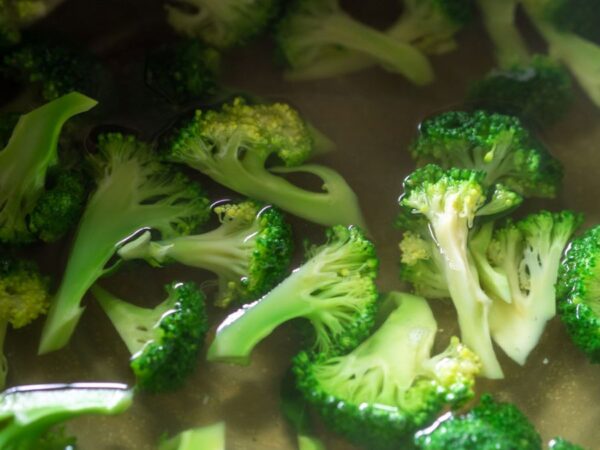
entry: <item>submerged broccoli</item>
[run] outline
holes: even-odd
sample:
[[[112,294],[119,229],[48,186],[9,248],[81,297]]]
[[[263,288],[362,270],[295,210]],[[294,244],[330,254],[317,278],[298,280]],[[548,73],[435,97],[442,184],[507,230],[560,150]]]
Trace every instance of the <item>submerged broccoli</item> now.
[[[61,435],[53,434],[53,427],[58,426],[69,420],[86,415],[94,414],[99,415],[117,415],[128,409],[132,402],[133,393],[123,385],[111,383],[80,383],[68,385],[46,385],[24,386],[10,389],[0,394],[0,447],[4,450],[40,450],[51,443],[65,442]],[[48,447],[55,450],[60,447]]]
[[[315,347],[326,354],[335,353],[353,348],[368,335],[373,325],[377,307],[377,292],[374,283],[378,265],[373,245],[357,227],[334,226],[327,231],[327,242],[309,250],[307,261],[261,299],[243,307],[229,316],[220,326],[206,357],[212,361],[228,361],[246,364],[254,347],[277,327],[288,320],[303,318],[310,320],[315,332]]]
[[[581,446],[571,443],[567,441],[562,438],[558,437],[551,440],[548,445],[548,450],[585,450]]]
[[[83,311],[80,304],[85,292],[107,271],[105,267],[118,249],[126,240],[142,229],[156,229],[164,239],[188,234],[207,219],[209,214],[209,202],[201,187],[170,167],[159,162],[148,145],[131,136],[118,133],[109,133],[98,136],[98,154],[89,159],[94,166],[97,188],[90,196],[77,231],[61,284],[51,306],[42,334],[39,352],[44,353],[60,349],[68,342]]]
[[[387,70],[401,74],[417,85],[424,85],[432,82],[434,77],[433,70],[427,58],[415,47],[411,44],[395,38],[359,22],[343,11],[337,0],[295,0],[288,9],[286,14],[278,24],[276,38],[278,51],[289,68],[288,76],[292,78],[317,78],[342,73],[349,69],[354,70],[364,65],[362,55],[372,61],[376,61]],[[359,56],[358,61],[354,61],[357,52]]]
[[[158,445],[158,450],[225,450],[226,436],[225,422],[220,422],[213,425],[187,430],[170,439],[165,440]]]
[[[151,392],[162,392],[179,388],[196,367],[198,356],[208,327],[204,295],[194,283],[174,282],[164,287],[168,297],[157,306],[150,308],[139,307],[117,298],[97,285],[93,286],[91,290],[120,335],[132,356],[130,364],[137,380],[137,384],[140,389]]]
[[[234,0],[184,0],[174,4],[166,4],[168,23],[179,33],[191,37],[200,38],[209,44],[218,48],[225,49],[235,46],[244,44],[249,40],[264,31],[278,11],[279,7],[279,0],[248,0],[241,2]]]
[[[216,77],[220,66],[220,56],[217,51],[204,45],[200,40],[190,39],[167,46],[162,47],[148,56],[146,60],[145,75],[146,84],[152,89],[169,100],[178,103],[182,103],[196,98],[214,94],[217,87]]]
[[[541,450],[542,446],[540,436],[524,414],[514,404],[497,402],[487,393],[482,396],[478,405],[466,414],[459,416],[455,416],[450,413],[443,416],[430,427],[417,433],[415,437],[415,443],[420,450]]]
[[[40,274],[36,266],[32,262],[15,259],[2,250],[0,254],[0,389],[4,389],[8,369],[8,365],[3,350],[8,325],[18,328],[28,325],[41,315],[45,314],[49,306],[48,279]]]
[[[527,197],[554,197],[561,184],[563,172],[560,162],[551,156],[540,142],[534,138],[516,117],[482,111],[470,112],[452,111],[438,115],[426,120],[421,124],[418,137],[410,148],[414,159],[421,164],[432,162],[448,169],[453,167],[484,171],[486,184],[502,183],[510,189]]]
[[[59,98],[20,117],[7,144],[0,153],[0,241],[12,243],[23,243],[33,241],[36,237],[45,240],[55,240],[67,231],[78,219],[85,197],[85,186],[82,178],[74,172],[61,168],[57,150],[60,131],[66,121],[75,115],[85,112],[96,105],[95,101],[79,93],[71,93]]]
[[[296,111],[286,104],[248,105],[242,98],[236,98],[233,103],[223,105],[220,110],[197,111],[194,119],[176,132],[167,149],[169,159],[186,164],[200,171],[217,182],[248,197],[272,204],[295,215],[322,225],[363,225],[363,220],[356,196],[340,174],[329,168],[317,165],[301,165],[314,151],[315,143],[310,127],[305,123]],[[315,192],[298,187],[279,175],[287,173],[310,173],[322,179],[323,192]],[[285,166],[267,168],[266,164],[271,156],[277,156]]]
[[[297,378],[297,384],[307,400],[315,407],[332,429],[369,448],[401,448],[404,440],[412,437],[412,432],[431,421],[445,406],[458,407],[473,396],[474,378],[481,368],[477,356],[459,342],[455,336],[446,350],[435,356],[430,356],[437,329],[437,324],[425,299],[407,294],[391,294],[398,306],[375,333],[347,355],[335,356],[303,352],[294,358],[293,370]]]
[[[33,22],[37,19],[46,15],[49,11],[49,0],[0,0],[0,48],[9,46],[18,43],[20,39],[20,30]]]
[[[574,240],[569,247],[559,271],[558,298],[558,309],[560,317],[573,341],[587,356],[594,363],[600,363],[600,230],[600,226],[596,226]]]
[[[237,204],[232,203],[219,205],[213,209],[221,223],[219,227],[206,233],[152,242],[150,232],[146,232],[138,239],[122,247],[117,254],[124,259],[142,258],[157,266],[173,261],[214,272],[218,277],[217,305],[227,307],[230,303],[256,299],[270,290],[284,277],[291,260],[293,246],[290,226],[285,221],[283,216],[277,209],[250,201]]]

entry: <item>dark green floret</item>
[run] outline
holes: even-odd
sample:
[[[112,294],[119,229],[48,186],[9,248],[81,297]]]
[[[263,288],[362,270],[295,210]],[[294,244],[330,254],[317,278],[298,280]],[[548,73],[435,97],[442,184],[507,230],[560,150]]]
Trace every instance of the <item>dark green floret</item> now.
[[[482,396],[478,405],[466,414],[462,415],[453,415],[449,413],[438,420],[432,426],[417,433],[415,443],[420,450],[541,450],[542,445],[540,436],[524,414],[513,404],[495,401],[490,395],[486,394]]]
[[[173,161],[185,164],[203,173],[218,183],[247,197],[271,204],[302,218],[327,226],[340,224],[349,225],[362,225],[364,221],[355,194],[339,173],[327,167],[313,164],[301,165],[315,152],[316,136],[310,126],[302,119],[297,111],[283,103],[249,105],[241,98],[235,98],[232,103],[222,105],[219,110],[197,111],[194,118],[174,133],[166,148],[167,158]],[[279,175],[289,173],[308,173],[322,179],[322,190],[317,192],[299,187]],[[277,159],[284,166],[266,167],[273,158]]]
[[[549,450],[584,450],[584,448],[580,446],[567,441],[564,439],[559,437],[551,440],[548,445]]]
[[[198,38],[215,47],[224,49],[244,44],[264,31],[278,12],[280,4],[279,0],[250,0],[241,2],[237,0],[184,0],[175,4],[166,4],[167,20],[176,32],[185,36]]]
[[[217,77],[220,65],[220,55],[216,50],[207,46],[197,39],[189,39],[162,47],[148,56],[146,61],[145,74],[146,84],[152,89],[169,100],[178,103],[182,103],[214,94],[217,89]]]
[[[600,3],[596,0],[546,0],[543,2],[545,14],[547,18],[558,30],[577,34],[585,38],[600,44]]]
[[[526,197],[554,197],[561,184],[563,172],[560,162],[553,158],[539,141],[538,142],[516,117],[482,111],[468,112],[452,111],[438,115],[426,120],[421,124],[418,137],[411,147],[412,156],[421,164],[432,162],[447,168],[455,167],[486,172],[485,185],[501,183],[510,189]]]
[[[88,415],[114,415],[122,413],[130,407],[134,393],[123,385],[112,383],[80,383],[68,385],[59,384],[49,385],[22,386],[10,389],[0,394],[0,448],[7,450],[61,450],[66,448],[56,446],[60,443],[72,443],[72,439],[67,437],[54,427],[60,427],[69,420]]]
[[[392,293],[397,306],[375,333],[347,355],[333,356],[321,353],[313,354],[304,351],[294,358],[293,370],[297,379],[297,385],[309,403],[314,406],[331,429],[370,449],[382,449],[403,448],[402,443],[410,440],[415,430],[427,424],[446,407],[458,407],[473,396],[474,379],[480,368],[479,360],[475,354],[460,343],[458,338],[453,338],[445,351],[432,357],[431,352],[437,331],[437,324],[425,299],[407,294]]]
[[[152,393],[169,391],[179,388],[196,367],[200,350],[208,327],[204,293],[193,283],[174,282],[165,286],[167,298],[158,305],[152,308],[140,307],[120,299],[96,285],[92,286],[92,291],[126,345],[132,356],[130,365],[136,377],[138,388]]]
[[[164,439],[158,446],[158,450],[226,450],[226,427],[224,422],[220,422],[212,425],[192,429],[184,431],[169,439]]]
[[[108,133],[98,136],[98,153],[90,157],[89,161],[95,172],[96,189],[89,198],[77,231],[61,284],[53,301],[43,330],[39,351],[45,353],[62,348],[69,340],[84,309],[80,304],[86,291],[108,270],[107,265],[121,245],[139,231],[145,229],[155,229],[163,239],[189,234],[209,218],[209,201],[200,186],[190,180],[172,167],[160,162],[147,143],[137,140],[134,136],[117,133]]]
[[[177,262],[211,271],[218,276],[218,289],[216,301],[218,306],[225,307],[233,302],[237,303],[256,299],[266,293],[284,278],[291,260],[293,248],[291,229],[281,213],[275,208],[250,201],[221,204],[213,208],[221,223],[217,229],[204,233],[152,242],[150,232],[144,233],[141,237],[120,249],[118,254],[124,259],[146,259],[151,265],[159,266],[171,262]]]
[[[570,336],[575,345],[582,350],[593,363],[600,363],[600,226],[596,226],[572,241],[560,268],[558,290],[558,310],[562,321],[565,325]]]
[[[219,326],[215,338],[208,351],[208,360],[229,361],[243,364],[248,363],[252,351],[259,342],[273,332],[275,328],[287,321],[299,318],[308,319],[314,329],[314,347],[326,354],[344,352],[357,346],[370,332],[376,315],[378,294],[374,282],[378,266],[374,246],[357,227],[336,226],[327,230],[327,242],[309,249],[306,262],[261,299],[244,307],[233,313]]]

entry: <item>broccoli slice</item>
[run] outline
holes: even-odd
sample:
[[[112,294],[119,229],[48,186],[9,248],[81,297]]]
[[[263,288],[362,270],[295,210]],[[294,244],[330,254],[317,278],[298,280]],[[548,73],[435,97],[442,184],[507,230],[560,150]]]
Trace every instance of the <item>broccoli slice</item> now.
[[[350,60],[350,67],[354,67],[353,54],[358,53],[378,62],[385,69],[402,75],[417,85],[424,85],[432,82],[434,78],[433,70],[427,58],[413,45],[393,38],[384,33],[359,22],[343,11],[337,0],[295,0],[279,23],[276,32],[276,40],[278,52],[288,67],[288,76],[294,77],[294,72],[304,72],[309,70],[314,78],[319,77],[319,70],[325,76],[337,67],[346,69],[348,56]],[[358,67],[362,64],[359,57]]]
[[[21,37],[20,30],[33,22],[39,18],[44,16],[49,12],[50,0],[0,0],[0,49],[4,47],[8,47],[19,42]]]
[[[105,271],[105,267],[118,249],[125,241],[143,229],[156,229],[165,238],[188,234],[207,219],[210,213],[208,200],[200,186],[170,167],[159,162],[148,145],[132,136],[118,133],[101,134],[98,139],[98,154],[90,157],[90,163],[94,165],[97,187],[88,200],[73,243],[61,284],[53,300],[42,334],[39,352],[46,353],[62,348],[69,340],[84,309],[79,305],[85,293]]]
[[[278,326],[287,321],[298,318],[308,319],[316,332],[314,347],[327,354],[342,352],[353,348],[368,335],[374,323],[378,296],[374,281],[378,265],[373,245],[358,227],[335,226],[327,230],[327,242],[310,250],[307,261],[261,299],[243,307],[226,318],[219,327],[214,340],[209,348],[207,358],[211,361],[230,361],[235,363],[246,364],[254,347]]]
[[[189,236],[182,236],[156,242],[150,241],[151,235],[146,231],[140,238],[122,247],[118,253],[125,260],[137,258],[145,259],[155,266],[174,261],[211,271],[218,276],[217,306],[226,307],[231,303],[257,299],[271,289],[284,278],[292,257],[293,245],[290,226],[285,221],[283,216],[277,209],[267,206],[263,206],[253,201],[247,201],[236,204],[232,203],[218,205],[214,209],[221,224],[218,228],[205,233]]]
[[[163,392],[179,388],[196,367],[198,357],[208,326],[204,295],[194,283],[174,282],[165,286],[167,298],[158,305],[152,308],[139,307],[118,298],[96,285],[91,288],[92,292],[109,318],[132,355],[130,365],[137,379],[137,385],[140,389],[150,392]]]
[[[481,368],[477,356],[459,342],[455,336],[446,350],[435,356],[430,356],[437,329],[437,324],[425,299],[407,294],[391,293],[392,298],[398,306],[388,317],[378,330],[353,351],[343,356],[334,356],[304,352],[295,357],[293,369],[297,379],[297,385],[307,399],[319,412],[330,428],[344,435],[354,442],[373,448],[401,448],[404,441],[418,428],[429,423],[445,406],[458,407],[473,396],[474,378]]]
[[[150,88],[167,99],[176,103],[180,103],[214,94],[217,89],[217,76],[220,64],[220,55],[216,50],[207,46],[197,39],[189,39],[170,45],[161,47],[147,57],[145,67],[145,81]]]
[[[557,289],[558,299],[558,312],[574,344],[584,352],[592,363],[600,363],[600,265],[599,261],[600,253],[600,225],[588,230],[581,236],[573,240],[568,249],[559,270],[559,280]]]
[[[184,0],[176,4],[166,4],[167,20],[176,32],[186,36],[199,38],[213,46],[222,49],[245,44],[249,40],[264,31],[278,12],[280,3],[276,0],[249,0],[242,2],[235,0]]]
[[[220,110],[197,111],[193,120],[177,131],[167,146],[167,157],[176,162],[184,163],[208,176],[217,182],[248,197],[274,205],[299,217],[327,226],[340,224],[361,226],[364,222],[356,196],[340,174],[324,166],[312,165],[301,165],[313,152],[315,143],[311,130],[295,110],[286,104],[248,105],[242,98],[236,98],[232,103],[223,105]],[[296,186],[277,174],[295,172],[313,174],[322,179],[323,191],[315,192]],[[278,157],[287,167],[265,167],[271,155]]]
[[[548,450],[585,450],[581,446],[571,443],[562,438],[558,437],[551,440],[548,445]]]
[[[418,432],[415,437],[415,443],[420,450],[541,450],[542,446],[540,436],[524,414],[514,404],[495,401],[489,394],[484,394],[477,406],[464,415],[456,416],[449,413],[443,416],[430,427]]]
[[[165,440],[158,445],[158,450],[225,450],[226,436],[226,427],[224,422],[220,422],[212,425],[197,428],[184,431],[172,438]]]
[[[411,145],[411,152],[415,160],[421,164],[432,162],[447,168],[455,167],[486,172],[485,184],[490,185],[500,182],[510,189],[526,197],[554,197],[561,183],[563,173],[561,163],[551,156],[541,143],[535,139],[516,117],[482,111],[467,112],[452,111],[429,118],[421,124],[418,137]]]
[[[114,383],[79,383],[77,384],[66,384],[23,386],[10,389],[0,394],[0,447],[4,450],[27,450],[32,449],[41,450],[41,446],[53,441],[57,443],[55,437],[49,436],[53,427],[60,425],[71,419],[91,414],[100,415],[117,415],[128,409],[132,402],[133,392],[123,385]]]
[[[470,246],[472,255],[480,255],[474,257],[479,273],[490,273],[495,272],[502,283],[508,282],[508,294],[493,301],[489,315],[489,323],[493,338],[506,354],[522,366],[529,354],[538,343],[547,322],[556,315],[556,294],[555,289],[561,257],[572,235],[582,222],[582,216],[569,211],[555,213],[540,211],[514,223],[509,221],[506,225],[495,230],[487,248]],[[482,285],[491,297],[495,297],[495,279],[481,275]],[[504,289],[505,285],[499,285],[497,290]]]
[[[66,231],[78,217],[77,211],[82,200],[82,186],[76,186],[74,180],[68,181],[64,176],[58,176],[56,185],[46,190],[46,182],[49,169],[60,166],[57,153],[57,148],[60,131],[65,122],[75,115],[87,111],[96,105],[95,101],[79,93],[71,93],[46,104],[20,117],[7,144],[0,154],[0,241],[11,243],[23,243],[33,241],[36,236],[51,240],[55,238],[59,228]],[[62,187],[61,183],[71,185],[65,191]],[[59,209],[59,214],[50,214],[53,209]],[[28,224],[29,215],[33,216],[32,225]]]
[[[428,221],[427,231],[421,234],[421,238],[435,244],[428,247],[436,256],[430,259],[437,267],[431,268],[430,272],[443,276],[448,291],[456,309],[463,342],[480,357],[483,365],[482,375],[491,378],[503,378],[502,370],[497,360],[492,344],[488,321],[488,317],[492,300],[480,286],[478,274],[474,262],[468,252],[468,236],[474,220],[481,210],[486,211],[486,206],[495,203],[491,209],[497,213],[511,209],[521,201],[520,197],[503,190],[503,195],[494,195],[484,184],[486,173],[463,169],[452,169],[445,171],[436,165],[428,165],[410,174],[404,183],[404,192],[399,201],[401,208],[407,213],[424,216]],[[418,253],[404,257],[406,262],[418,261],[420,256]]]

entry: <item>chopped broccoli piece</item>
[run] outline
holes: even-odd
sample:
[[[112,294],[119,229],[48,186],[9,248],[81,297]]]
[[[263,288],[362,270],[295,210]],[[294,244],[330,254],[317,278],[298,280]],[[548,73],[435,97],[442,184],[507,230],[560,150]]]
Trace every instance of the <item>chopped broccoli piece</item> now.
[[[548,445],[549,450],[585,450],[581,446],[571,443],[562,438],[558,437],[551,440]]]
[[[277,27],[276,40],[279,53],[289,69],[289,76],[294,77],[294,72],[310,71],[313,79],[319,77],[319,72],[324,76],[336,72],[340,73],[349,68],[354,69],[356,65],[352,56],[357,53],[377,62],[387,70],[401,74],[417,85],[424,85],[432,82],[434,78],[433,70],[427,58],[415,47],[409,43],[404,42],[359,22],[343,11],[336,0],[295,0],[290,6]],[[363,64],[359,57],[358,68]]]
[[[60,131],[65,122],[75,115],[87,111],[96,105],[95,101],[79,93],[71,93],[59,98],[20,117],[7,144],[0,153],[0,206],[0,241],[11,243],[24,243],[32,241],[37,237],[46,240],[54,240],[71,227],[79,216],[80,207],[85,195],[83,186],[73,174],[58,174],[54,177],[46,177],[52,168],[60,167],[57,148]]]
[[[41,446],[56,438],[48,433],[53,433],[52,428],[74,418],[92,414],[107,415],[115,415],[124,412],[131,405],[133,393],[123,385],[111,383],[81,383],[68,385],[46,385],[24,386],[10,389],[0,394],[0,447],[4,450],[41,450]],[[51,449],[58,450],[56,446]]]
[[[0,48],[11,46],[19,42],[21,37],[20,32],[21,29],[48,13],[48,0],[0,0]]]
[[[91,288],[94,295],[120,335],[132,356],[130,365],[137,379],[137,385],[140,389],[151,392],[163,392],[179,388],[196,367],[198,357],[208,326],[204,295],[194,283],[174,282],[165,286],[167,298],[154,308],[139,307],[118,298],[96,285]]]
[[[145,74],[146,84],[152,89],[167,99],[176,103],[181,103],[216,93],[217,83],[216,79],[220,64],[220,55],[216,50],[205,45],[197,39],[190,39],[163,47],[150,54],[146,60]]]
[[[559,315],[575,345],[582,350],[593,363],[600,363],[600,259],[600,225],[585,232],[582,236],[573,240],[560,267],[559,274],[559,281],[557,290]]]
[[[295,357],[293,367],[298,387],[331,428],[347,437],[352,441],[373,448],[401,448],[404,441],[418,428],[429,423],[445,406],[458,407],[473,396],[474,378],[481,368],[477,356],[459,342],[455,336],[446,350],[435,356],[430,356],[437,329],[437,324],[425,299],[407,294],[392,293],[398,306],[375,333],[347,355],[334,356],[304,352]]]
[[[244,307],[233,313],[219,326],[215,338],[208,351],[207,360],[228,361],[239,363],[248,363],[252,349],[278,326],[287,321],[298,318],[308,318],[315,330],[315,348],[327,354],[342,352],[353,348],[368,335],[374,323],[378,296],[374,281],[378,265],[373,245],[358,227],[335,226],[327,230],[327,242],[309,250],[307,261],[261,299]]]
[[[340,174],[324,166],[312,165],[300,165],[314,152],[314,142],[311,130],[295,110],[286,104],[248,105],[242,98],[236,98],[232,103],[223,105],[220,110],[197,111],[193,120],[177,131],[167,146],[167,157],[176,162],[184,163],[208,176],[217,182],[248,197],[272,204],[299,217],[327,226],[340,224],[360,226],[364,223],[356,196]],[[314,174],[323,180],[323,192],[314,192],[297,186],[277,174],[294,172]],[[285,166],[266,168],[270,156],[277,156]]]
[[[226,436],[226,428],[224,422],[220,422],[213,425],[187,430],[170,439],[162,441],[159,445],[157,450],[225,450]]]
[[[497,402],[487,393],[482,396],[478,405],[466,414],[459,416],[455,416],[450,413],[443,416],[430,427],[417,433],[415,437],[415,443],[420,450],[541,450],[542,446],[540,436],[524,414],[514,404]]]
[[[235,46],[242,45],[265,30],[279,10],[279,0],[250,0],[242,2],[235,0],[183,0],[176,4],[166,4],[167,18],[170,25],[179,33],[186,36],[199,38],[211,45],[221,49],[225,49]]]
[[[84,309],[79,305],[85,293],[106,271],[105,267],[118,249],[125,241],[143,229],[156,229],[164,239],[176,236],[189,234],[200,224],[207,220],[210,212],[208,199],[201,188],[182,174],[159,162],[148,145],[132,136],[118,133],[109,133],[98,136],[98,154],[90,157],[90,162],[95,168],[97,188],[90,196],[78,228],[61,284],[51,306],[42,334],[39,352],[44,353],[60,349],[68,342]]]
[[[584,38],[600,44],[600,28],[598,25],[600,22],[600,3],[596,0],[542,0],[543,15],[560,31],[574,33]]]
[[[502,183],[512,190],[526,197],[554,197],[559,189],[563,173],[561,163],[551,156],[541,143],[535,139],[516,117],[482,111],[468,112],[452,111],[438,115],[426,120],[421,124],[418,137],[411,147],[413,158],[421,164],[431,162],[438,164],[445,168],[455,167],[486,172],[485,185]]]
[[[218,278],[217,306],[226,307],[231,303],[257,299],[278,284],[285,275],[291,260],[293,247],[291,229],[277,209],[267,206],[263,206],[253,201],[247,201],[237,204],[231,203],[218,205],[213,209],[219,218],[221,225],[217,228],[206,233],[189,236],[182,236],[156,242],[150,241],[151,235],[146,231],[140,238],[122,247],[117,254],[124,259],[142,258],[157,266],[173,261],[215,272]]]

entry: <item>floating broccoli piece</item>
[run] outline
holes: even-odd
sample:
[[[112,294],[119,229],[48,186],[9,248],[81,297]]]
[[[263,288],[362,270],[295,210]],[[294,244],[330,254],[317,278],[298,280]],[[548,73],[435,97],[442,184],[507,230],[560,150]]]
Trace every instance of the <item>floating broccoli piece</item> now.
[[[288,76],[294,78],[294,73],[310,72],[312,78],[337,74],[356,69],[357,65],[353,59],[355,54],[363,55],[377,62],[387,70],[401,74],[417,85],[432,83],[434,77],[433,70],[427,58],[416,47],[359,22],[343,11],[336,0],[295,0],[290,6],[277,27],[276,40],[279,53],[288,67]],[[358,67],[363,66],[362,58],[358,57]]]
[[[541,11],[549,22],[553,24],[559,31],[574,33],[584,38],[600,44],[600,28],[598,25],[600,22],[600,3],[596,0],[543,0],[541,3],[542,7]]]
[[[225,450],[226,436],[226,428],[224,422],[220,422],[213,425],[187,430],[170,439],[162,441],[159,445],[157,450]]]
[[[184,0],[176,4],[166,4],[168,22],[177,32],[185,36],[198,38],[215,47],[225,49],[244,44],[249,40],[265,30],[279,10],[279,0],[252,0],[241,2],[234,0]]]
[[[581,446],[571,443],[562,438],[558,437],[551,440],[548,445],[549,450],[585,450]]]
[[[73,225],[78,217],[85,190],[69,173],[56,174],[52,177],[47,177],[49,170],[60,167],[57,151],[58,139],[62,127],[66,121],[75,115],[87,111],[96,105],[95,101],[79,93],[71,93],[55,100],[20,117],[7,144],[0,153],[0,234],[0,241],[11,243],[23,243],[33,241],[36,237],[52,241]]]
[[[124,259],[142,258],[157,266],[173,261],[215,272],[218,278],[217,306],[226,307],[231,303],[257,299],[278,284],[285,275],[291,260],[293,245],[290,226],[286,223],[282,214],[277,209],[267,206],[263,206],[253,201],[248,201],[237,204],[232,203],[219,205],[213,209],[221,223],[219,227],[206,233],[152,242],[150,233],[146,232],[139,238],[121,248],[118,253]]]
[[[215,93],[217,88],[217,76],[220,64],[220,54],[215,50],[205,45],[197,39],[190,39],[167,46],[162,47],[148,56],[146,61],[145,74],[146,84],[152,89],[169,100],[178,103],[182,103],[194,99],[207,96]]]
[[[582,236],[573,240],[560,267],[557,292],[558,296],[558,311],[562,321],[576,346],[582,350],[593,363],[600,363],[600,230],[599,225],[585,232]]]
[[[486,172],[485,185],[500,183],[526,197],[554,197],[561,183],[563,173],[561,163],[551,156],[541,143],[535,139],[516,117],[482,111],[469,112],[453,111],[438,115],[426,120],[421,124],[418,137],[410,148],[414,159],[421,164],[432,162],[447,168],[455,167]]]
[[[542,446],[540,436],[524,414],[514,404],[497,402],[487,393],[482,396],[478,405],[466,414],[458,416],[448,413],[437,421],[430,427],[417,433],[415,443],[420,450],[533,450],[541,450]]]
[[[174,282],[165,286],[167,298],[154,308],[139,307],[118,298],[96,285],[92,286],[92,291],[126,345],[132,356],[130,365],[137,379],[137,385],[140,389],[151,392],[163,392],[179,388],[196,367],[198,356],[208,327],[204,295],[194,283]]]
[[[7,47],[15,44],[19,42],[21,37],[20,30],[33,22],[37,19],[49,13],[48,0],[0,0],[0,48]]]
[[[46,385],[24,386],[10,389],[0,394],[0,447],[4,450],[40,450],[54,440],[55,444],[61,441],[56,440],[57,436],[53,434],[53,427],[62,425],[69,420],[86,415],[117,415],[128,409],[132,402],[133,393],[123,385],[111,383],[80,383],[68,385]],[[58,450],[57,446],[51,449]]]
[[[340,174],[329,168],[317,165],[301,165],[314,151],[314,141],[312,132],[296,111],[286,104],[248,105],[242,98],[236,98],[232,103],[223,105],[220,110],[206,111],[197,111],[193,120],[177,131],[167,146],[168,158],[176,162],[184,163],[208,176],[217,182],[248,197],[274,205],[295,215],[322,225],[363,225],[363,220],[356,196]],[[315,192],[298,187],[279,175],[293,172],[313,174],[322,179],[323,191]],[[271,156],[277,156],[285,166],[267,168],[266,164]]]
[[[160,163],[147,144],[130,135],[123,135],[119,133],[109,133],[98,136],[98,154],[90,157],[90,163],[94,166],[97,188],[90,196],[77,231],[61,284],[51,306],[42,334],[39,352],[44,353],[60,349],[68,342],[84,309],[79,305],[85,293],[106,271],[105,267],[121,245],[141,229],[155,229],[166,239],[176,236],[189,234],[200,224],[207,220],[210,212],[209,201],[199,186],[171,167]]]
[[[219,327],[215,338],[208,351],[207,358],[212,361],[228,361],[245,364],[249,362],[250,355],[255,346],[278,326],[287,321],[298,318],[307,318],[315,329],[315,347],[326,354],[341,352],[354,348],[368,335],[374,323],[378,296],[374,281],[378,265],[373,245],[358,227],[335,226],[327,231],[327,242],[309,250],[306,262],[261,299],[243,307],[229,316]]]
[[[474,380],[481,367],[477,356],[459,342],[455,336],[446,350],[435,356],[430,356],[437,329],[437,324],[425,299],[407,294],[393,293],[393,297],[398,306],[375,333],[351,352],[342,356],[334,356],[304,352],[295,357],[293,369],[297,379],[297,385],[307,399],[319,412],[328,425],[354,442],[373,448],[402,448],[401,443],[411,438],[415,430],[427,424],[444,408],[459,406],[472,397]]]

